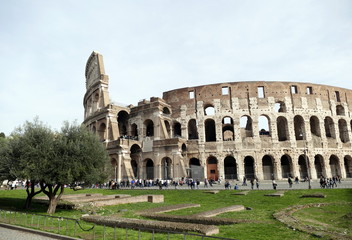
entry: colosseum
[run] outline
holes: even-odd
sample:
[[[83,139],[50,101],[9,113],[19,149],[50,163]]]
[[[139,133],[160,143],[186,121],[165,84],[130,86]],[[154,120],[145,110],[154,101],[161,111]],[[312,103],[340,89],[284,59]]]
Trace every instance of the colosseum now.
[[[257,177],[259,180],[282,179],[293,177],[317,179],[321,176],[329,177],[338,175],[343,178],[352,177],[352,90],[343,88],[310,83],[266,81],[231,82],[181,88],[164,92],[162,98],[156,97],[140,101],[137,106],[116,104],[109,99],[109,78],[105,73],[102,55],[94,51],[88,59],[85,70],[86,84],[86,92],[84,96],[84,125],[97,134],[107,149],[111,162],[111,178],[120,181],[129,179],[179,179],[183,177],[202,179],[237,179]]]

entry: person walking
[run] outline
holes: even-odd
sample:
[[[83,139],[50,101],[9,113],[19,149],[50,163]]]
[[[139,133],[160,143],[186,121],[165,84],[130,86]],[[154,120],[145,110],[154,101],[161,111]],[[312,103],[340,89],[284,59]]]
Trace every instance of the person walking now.
[[[293,182],[290,176],[288,179],[289,188],[293,188],[292,187]]]
[[[273,189],[276,190],[277,186],[277,184],[275,180],[272,180]]]

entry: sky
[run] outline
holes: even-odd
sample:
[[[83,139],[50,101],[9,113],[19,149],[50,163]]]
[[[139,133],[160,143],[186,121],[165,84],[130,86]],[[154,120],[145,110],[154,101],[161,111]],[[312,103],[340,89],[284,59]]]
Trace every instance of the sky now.
[[[352,89],[352,1],[348,0],[165,0],[137,0],[133,1],[111,0],[66,0],[56,1],[0,0],[0,120],[0,131],[8,135],[17,127],[38,116],[40,120],[54,130],[60,130],[64,121],[83,121],[83,97],[85,93],[85,65],[93,50],[103,54],[106,73],[109,77],[109,90],[111,100],[118,103],[137,105],[140,100],[152,97],[162,97],[162,93],[173,89],[225,82],[248,81],[291,81],[330,85]]]

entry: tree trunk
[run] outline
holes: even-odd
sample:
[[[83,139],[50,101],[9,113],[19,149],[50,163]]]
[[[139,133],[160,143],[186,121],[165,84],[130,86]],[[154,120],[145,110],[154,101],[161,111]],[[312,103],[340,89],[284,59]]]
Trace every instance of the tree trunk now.
[[[49,213],[50,215],[55,213],[58,201],[57,200],[54,195],[53,197],[49,199],[49,206],[47,211],[48,215]]]
[[[54,214],[56,210],[57,205],[60,200],[62,195],[63,195],[64,191],[64,185],[60,184],[56,185],[53,192],[52,185],[48,185],[49,191],[44,191],[44,192],[49,198],[49,206],[47,212],[49,214]],[[60,188],[60,192],[57,197],[55,197],[57,192]]]
[[[26,189],[27,195],[27,197],[23,208],[25,209],[29,209],[31,205],[33,197],[38,194],[42,192],[42,189],[36,192],[35,191],[35,182],[33,181],[30,187],[30,191],[28,186],[28,184]]]

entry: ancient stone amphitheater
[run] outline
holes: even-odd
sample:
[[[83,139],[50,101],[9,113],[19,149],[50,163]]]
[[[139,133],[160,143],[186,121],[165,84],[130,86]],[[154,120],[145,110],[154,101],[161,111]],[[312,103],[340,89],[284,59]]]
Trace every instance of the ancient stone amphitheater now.
[[[86,78],[86,92],[84,96],[84,124],[98,135],[105,145],[111,160],[111,178],[118,181],[136,179],[169,179],[178,180],[184,177],[190,177],[196,179],[237,179],[256,177],[260,180],[281,179],[293,177],[317,179],[321,176],[330,177],[335,176],[352,177],[352,119],[352,91],[344,88],[310,83],[288,82],[232,82],[182,88],[165,92],[162,98],[154,97],[139,102],[137,106],[121,106],[110,101],[109,90],[109,78],[105,73],[102,55],[94,51],[87,61],[85,74]]]

